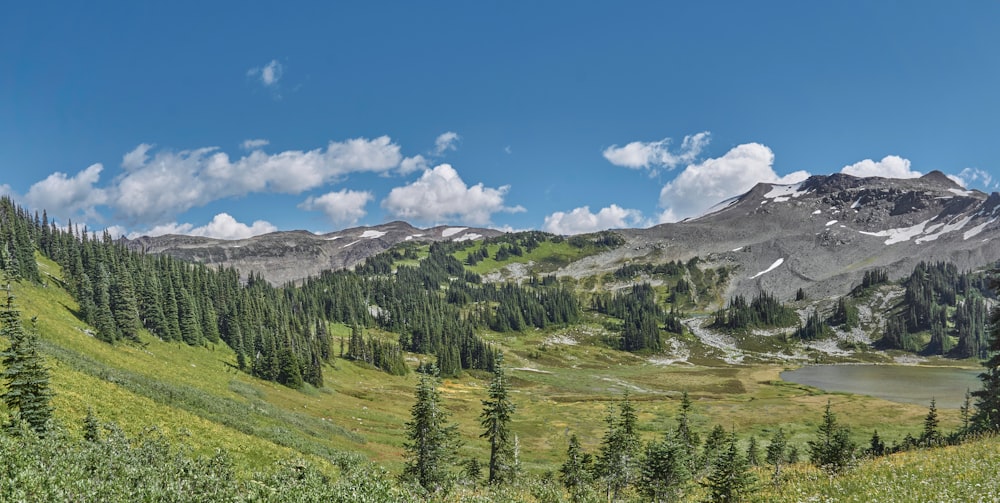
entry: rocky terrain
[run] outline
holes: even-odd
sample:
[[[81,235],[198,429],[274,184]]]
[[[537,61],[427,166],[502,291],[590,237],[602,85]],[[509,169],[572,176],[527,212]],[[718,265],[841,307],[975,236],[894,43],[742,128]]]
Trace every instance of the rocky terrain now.
[[[893,280],[909,273],[918,261],[951,261],[963,269],[980,268],[1000,260],[1000,195],[965,189],[937,171],[914,179],[859,178],[843,174],[815,176],[795,185],[759,184],[748,192],[720,203],[700,217],[644,229],[616,230],[627,241],[625,246],[576,261],[557,271],[557,275],[584,277],[611,271],[628,261],[661,262],[698,256],[712,266],[733,265],[736,271],[729,286],[732,292],[752,293],[762,288],[789,299],[800,286],[813,298],[828,298],[841,295],[859,282],[866,269],[886,268]],[[183,236],[144,237],[127,242],[132,248],[210,264],[221,264],[259,273],[274,284],[295,281],[328,269],[346,268],[405,241],[472,240],[501,235],[501,231],[460,227],[416,228],[401,221],[372,227],[361,227],[318,236],[305,231],[279,232],[244,240],[230,241]]]
[[[503,232],[490,229],[440,226],[427,229],[416,228],[404,222],[397,221],[371,227],[358,227],[320,235],[305,231],[277,232],[242,240],[226,240],[178,235],[146,237],[125,241],[130,248],[150,253],[167,254],[183,260],[236,268],[245,273],[252,272],[259,274],[274,285],[297,281],[326,270],[347,268],[398,244],[410,241],[459,241],[480,239],[499,235]]]

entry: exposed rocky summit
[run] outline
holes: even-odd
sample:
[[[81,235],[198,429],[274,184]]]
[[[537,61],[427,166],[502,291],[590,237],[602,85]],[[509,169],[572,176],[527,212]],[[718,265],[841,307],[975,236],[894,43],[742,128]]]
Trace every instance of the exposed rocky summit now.
[[[277,232],[240,240],[226,240],[179,235],[144,237],[125,241],[130,248],[151,253],[172,255],[177,258],[194,262],[235,267],[244,273],[258,273],[271,283],[278,284],[300,280],[327,270],[351,267],[367,258],[406,241],[457,241],[479,239],[501,235],[500,231],[490,229],[442,226],[426,229],[416,228],[405,222],[398,221],[371,227],[360,227],[319,235],[304,231]]]
[[[886,268],[894,279],[909,273],[918,261],[950,261],[965,269],[978,268],[1000,260],[1000,195],[965,189],[937,171],[912,179],[859,178],[844,174],[811,177],[802,183],[790,185],[760,184],[741,196],[727,200],[700,217],[640,230],[621,231],[629,246],[617,260],[633,259],[660,260],[687,259],[698,255],[713,262],[738,266],[731,289],[747,293],[763,288],[787,299],[800,287],[815,298],[841,295],[859,282],[865,270],[880,267]],[[608,261],[608,257],[591,257],[590,267]]]

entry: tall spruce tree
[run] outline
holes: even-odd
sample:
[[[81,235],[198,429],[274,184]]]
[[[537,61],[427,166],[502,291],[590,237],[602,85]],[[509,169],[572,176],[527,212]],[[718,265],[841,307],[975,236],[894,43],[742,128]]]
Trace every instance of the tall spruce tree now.
[[[766,451],[766,462],[774,467],[774,471],[772,479],[776,485],[780,480],[780,470],[786,459],[788,449],[786,436],[783,429],[779,428],[772,437]]]
[[[430,373],[420,374],[416,394],[416,401],[411,410],[411,420],[406,423],[405,462],[403,477],[417,482],[427,491],[434,493],[444,490],[449,483],[450,476],[448,466],[454,461],[459,442],[456,424],[448,424],[448,413],[441,407],[438,386],[437,369],[431,365]]]
[[[620,404],[620,413],[616,418],[614,407],[610,407],[607,419],[608,428],[602,441],[601,451],[596,466],[599,475],[604,484],[607,498],[615,501],[623,491],[634,481],[639,460],[640,446],[637,427],[637,414],[629,398],[627,389]]]
[[[837,424],[835,415],[832,411],[830,402],[828,401],[821,424],[818,429],[816,440],[808,442],[810,453],[810,459],[813,464],[832,473],[838,473],[847,468],[853,459],[856,446],[849,438],[849,431],[846,427],[842,427]]]
[[[485,429],[479,438],[486,438],[490,444],[490,456],[488,481],[492,484],[498,484],[512,481],[516,476],[512,434],[510,430],[510,420],[516,409],[509,396],[508,384],[503,367],[502,353],[497,358],[494,367],[494,372],[488,393],[489,399],[482,401],[483,409],[481,416],[481,426]]]
[[[25,331],[20,319],[20,314],[14,304],[14,297],[11,293],[8,285],[6,303],[0,311],[0,334],[8,340],[10,346],[0,354],[4,368],[2,375],[7,383],[7,391],[1,396],[8,408],[14,415],[10,426],[16,429],[18,420],[26,422],[32,429],[41,434],[45,432],[52,410],[50,403],[52,394],[49,388],[49,374],[38,351],[37,342],[37,334],[34,330]]]
[[[660,502],[674,500],[680,494],[684,487],[691,479],[688,462],[689,457],[687,449],[676,437],[668,435],[659,441],[648,444],[641,467],[641,472],[638,484],[641,493],[652,501]]]
[[[980,374],[979,378],[983,383],[983,388],[972,393],[976,399],[976,411],[972,418],[973,428],[979,431],[1000,431],[1000,305],[994,307],[990,317],[990,335],[991,339],[989,349],[992,355],[984,364],[986,371]],[[990,284],[994,291],[1000,293],[1000,271],[994,271]]]
[[[589,454],[583,452],[577,437],[574,433],[570,438],[567,450],[567,460],[561,465],[559,478],[571,496],[572,501],[580,501],[585,493],[591,480],[590,474],[592,469],[593,457]]]
[[[735,502],[740,501],[751,492],[755,479],[745,458],[739,453],[735,431],[730,436],[727,447],[721,455],[716,458],[706,484],[710,492],[710,502]]]

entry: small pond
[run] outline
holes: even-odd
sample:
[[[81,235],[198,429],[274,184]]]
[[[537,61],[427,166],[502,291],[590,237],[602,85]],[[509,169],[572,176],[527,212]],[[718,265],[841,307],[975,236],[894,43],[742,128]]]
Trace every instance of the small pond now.
[[[786,381],[815,387],[830,392],[843,392],[868,395],[892,401],[928,405],[933,397],[939,408],[959,408],[963,403],[966,390],[976,390],[981,388],[981,382],[977,377],[981,370],[962,369],[958,368],[890,365],[853,365],[814,365],[781,372],[780,377]]]

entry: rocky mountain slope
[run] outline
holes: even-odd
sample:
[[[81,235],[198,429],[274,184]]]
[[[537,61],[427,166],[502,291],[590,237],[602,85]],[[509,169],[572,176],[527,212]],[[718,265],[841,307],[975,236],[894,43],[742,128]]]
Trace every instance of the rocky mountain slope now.
[[[964,189],[938,171],[915,179],[859,178],[843,174],[815,176],[795,185],[759,184],[743,195],[724,201],[700,217],[647,229],[619,231],[627,239],[626,247],[574,263],[560,272],[580,277],[610,270],[628,260],[659,262],[698,256],[714,264],[737,266],[730,290],[748,293],[763,289],[776,293],[781,298],[790,298],[800,286],[812,297],[819,298],[841,295],[860,282],[865,270],[879,267],[887,269],[893,280],[909,273],[918,261],[951,261],[961,269],[979,268],[1000,260],[1000,195]]]
[[[499,235],[503,232],[490,229],[440,226],[427,229],[416,228],[407,223],[397,221],[371,227],[358,227],[320,235],[305,231],[277,232],[242,240],[226,240],[178,235],[146,237],[125,241],[130,248],[150,253],[167,254],[180,259],[214,265],[232,266],[245,273],[252,272],[259,273],[272,284],[281,284],[318,274],[325,270],[347,268],[403,242],[414,241],[458,241],[480,239]]]
[[[759,184],[748,192],[719,204],[700,217],[644,229],[627,229],[616,231],[627,240],[625,246],[573,262],[555,273],[580,277],[609,272],[629,261],[658,263],[697,256],[714,266],[736,266],[729,290],[749,294],[763,288],[787,300],[801,287],[814,299],[841,295],[859,282],[866,269],[886,268],[893,280],[909,273],[917,262],[945,260],[955,263],[961,269],[979,268],[1000,260],[1000,195],[964,189],[938,171],[913,179],[859,178],[843,174],[814,176],[796,185]],[[303,231],[274,233],[245,240],[229,241],[183,236],[146,237],[128,242],[133,248],[199,262],[231,266],[260,273],[273,284],[297,280],[324,270],[348,267],[404,241],[470,240],[501,235],[501,231],[459,227],[415,228],[401,221],[373,227],[362,227],[319,236]]]

